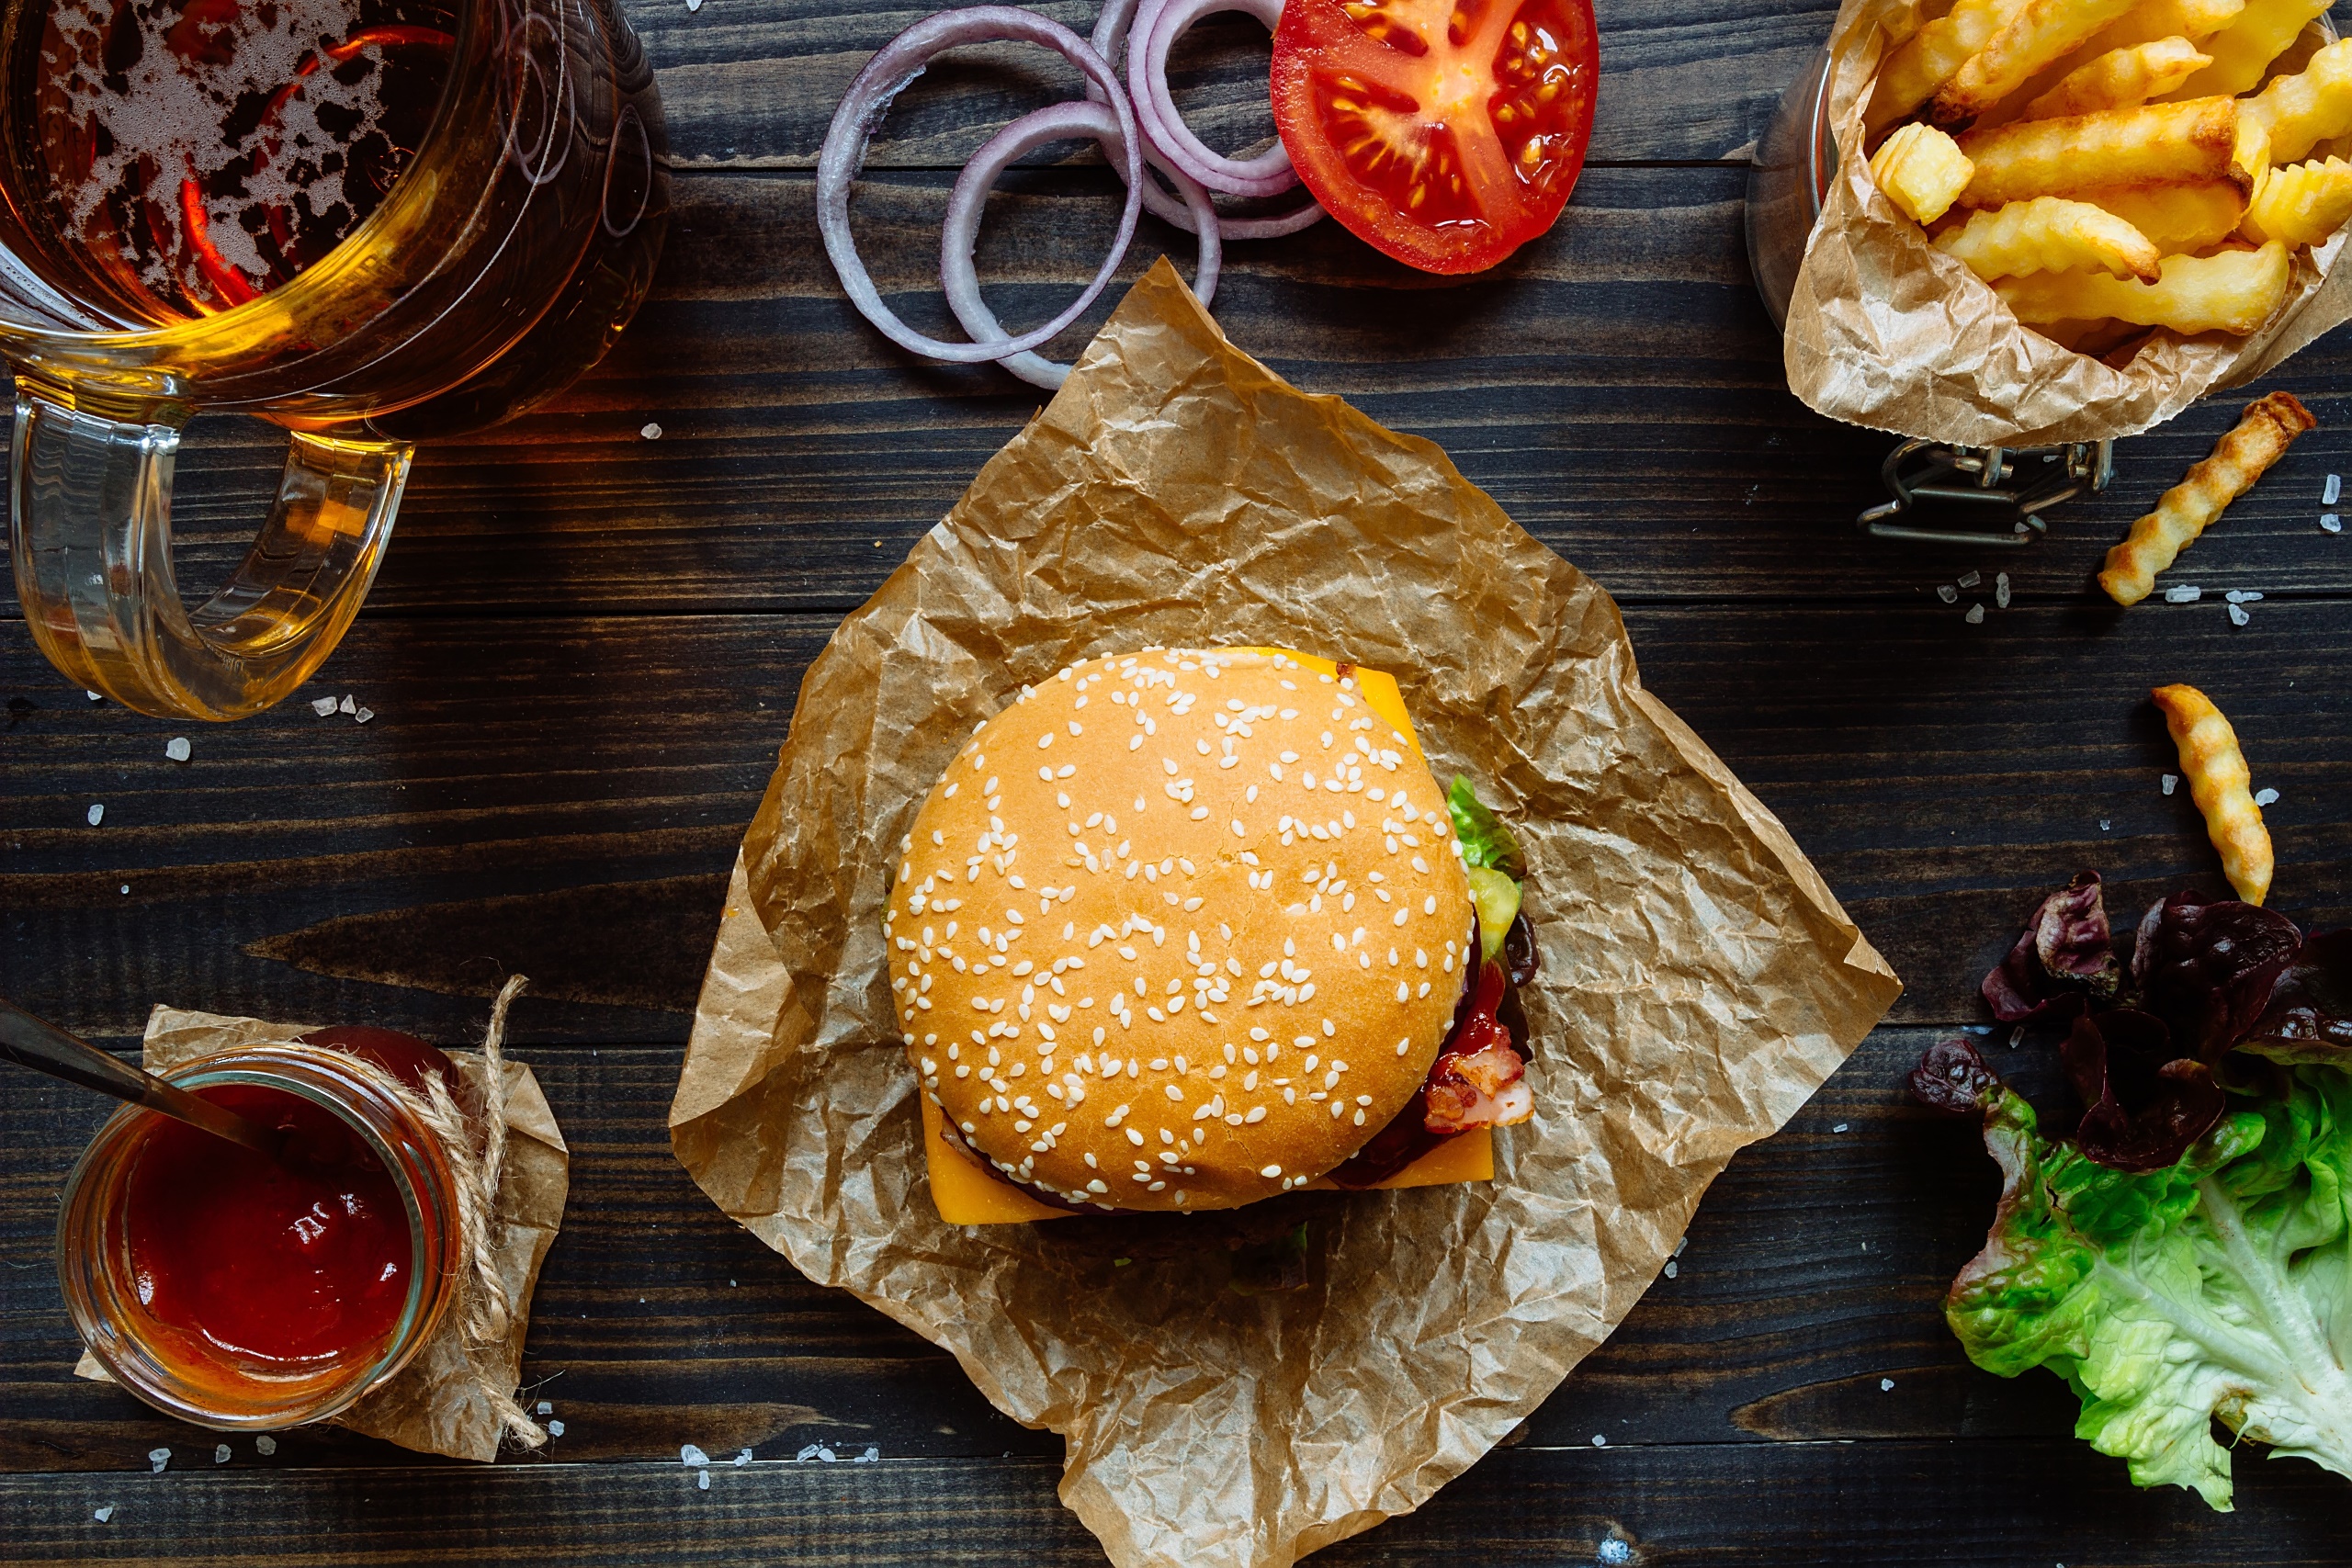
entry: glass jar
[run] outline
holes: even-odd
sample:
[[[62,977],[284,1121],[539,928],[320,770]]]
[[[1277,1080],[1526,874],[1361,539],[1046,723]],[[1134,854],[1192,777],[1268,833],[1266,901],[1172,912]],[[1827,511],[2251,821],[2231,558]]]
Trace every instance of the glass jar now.
[[[334,1050],[268,1043],[211,1055],[159,1075],[192,1093],[237,1085],[278,1091],[327,1111],[384,1174],[406,1214],[406,1295],[386,1330],[331,1353],[285,1359],[243,1353],[150,1311],[155,1281],[140,1274],[132,1247],[134,1190],[141,1157],[159,1133],[182,1125],[142,1109],[125,1107],[104,1124],[67,1179],[56,1247],[59,1273],[68,1309],[85,1345],[117,1382],[160,1411],[200,1426],[225,1430],[272,1430],[316,1421],[338,1413],[398,1373],[430,1338],[450,1303],[464,1258],[454,1180],[441,1143],[408,1110]],[[221,1158],[255,1158],[224,1142]]]

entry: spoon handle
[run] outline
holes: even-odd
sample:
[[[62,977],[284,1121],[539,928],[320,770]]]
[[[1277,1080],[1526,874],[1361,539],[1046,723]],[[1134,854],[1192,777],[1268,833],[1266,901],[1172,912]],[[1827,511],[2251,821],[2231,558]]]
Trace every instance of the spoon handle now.
[[[275,1133],[129,1065],[0,998],[0,1056],[52,1077],[188,1122],[274,1159],[280,1150]]]

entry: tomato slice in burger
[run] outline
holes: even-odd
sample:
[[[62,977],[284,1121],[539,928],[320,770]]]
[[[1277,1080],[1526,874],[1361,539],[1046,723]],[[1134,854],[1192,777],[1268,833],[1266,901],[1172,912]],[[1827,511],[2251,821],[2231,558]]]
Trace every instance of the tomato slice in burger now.
[[[1453,275],[1489,268],[1556,220],[1581,169],[1590,130],[1598,70],[1596,34],[1589,0],[1286,0],[1273,38],[1272,103],[1281,137],[1306,188],[1346,227],[1388,255],[1426,271]]]

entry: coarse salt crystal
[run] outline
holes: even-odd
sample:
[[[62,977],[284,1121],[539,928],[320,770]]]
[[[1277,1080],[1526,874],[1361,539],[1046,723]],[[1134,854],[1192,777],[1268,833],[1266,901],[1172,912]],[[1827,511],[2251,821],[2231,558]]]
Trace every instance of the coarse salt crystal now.
[[[796,1462],[805,1462],[815,1458],[820,1450],[820,1445],[809,1444],[803,1447],[796,1455]]]
[[[257,1438],[255,1446],[258,1452],[265,1457],[273,1456],[276,1452],[278,1446],[274,1437],[265,1433]]]
[[[1607,1438],[1605,1433],[1594,1433],[1590,1440],[1593,1447],[1599,1448],[1607,1447]]]
[[[337,705],[335,698],[330,695],[315,699],[311,705],[312,711],[321,717],[334,713]]]
[[[640,428],[640,435],[643,439],[650,441],[660,439],[663,434],[662,426],[657,423],[650,422]]]
[[[1882,1392],[1892,1392],[1894,1386],[1894,1379],[1883,1377],[1880,1381],[1880,1388]]]
[[[228,1463],[232,1456],[231,1447],[226,1444],[216,1445],[214,1455],[215,1465]]]
[[[2265,595],[2258,592],[2232,590],[2225,592],[2224,597],[2226,603],[2233,604],[2259,603]]]
[[[2098,822],[2099,829],[2103,832],[2111,831],[2111,819],[2102,818]]]
[[[2164,795],[2170,796],[2175,794],[2179,782],[2178,775],[2167,773],[2161,776],[2161,791]]]
[[[115,1506],[110,1504],[100,1506],[94,1511],[94,1519],[102,1524],[109,1521],[115,1513]]]
[[[103,694],[94,691],[85,689],[85,696],[92,703],[103,702]]]
[[[739,1468],[747,1466],[753,1461],[753,1450],[749,1448],[740,1450],[732,1463]]]
[[[2187,604],[2197,603],[2201,597],[2201,588],[2195,585],[2177,585],[2165,588],[2165,599],[2167,604]]]
[[[2343,525],[2339,515],[2334,512],[2321,514],[2319,521],[2319,525],[2323,530],[2331,534],[2341,534]]]
[[[360,705],[353,715],[356,723],[363,725],[368,723],[375,716],[372,709]]]
[[[2326,476],[2323,491],[2323,504],[2331,506],[2336,503],[2341,495],[2341,482],[2340,474],[2331,473]]]
[[[2233,604],[2227,606],[2230,621],[2236,626],[2243,627],[2250,624],[2250,614],[2240,604]]]
[[[1664,1277],[1670,1280],[1676,1278],[1679,1273],[1679,1263],[1670,1258],[1665,1265],[1663,1269]]]
[[[2254,802],[2259,807],[2267,807],[2277,803],[2279,798],[2279,792],[2274,788],[2266,788],[2254,795]]]
[[[551,1438],[561,1438],[565,1432],[565,1423],[559,1419],[551,1419],[546,1423],[546,1429]]]
[[[690,13],[698,12],[704,0],[685,0],[686,8]]]
[[[167,741],[165,751],[166,758],[175,762],[184,763],[188,761],[192,755],[192,744],[187,737],[175,737]]]
[[[2009,607],[2012,596],[2011,584],[2009,575],[2004,571],[1996,575],[1995,598],[1996,606],[2003,609]]]
[[[1984,607],[1982,603],[1972,604],[1965,615],[1964,619],[1968,625],[1981,625],[1985,617]]]
[[[162,1474],[168,1466],[172,1457],[172,1450],[167,1447],[160,1447],[149,1451],[147,1457],[151,1466],[151,1473]]]
[[[1957,579],[1958,586],[1963,589],[1972,589],[1980,585],[1983,580],[1981,572],[1973,570]]]
[[[710,1487],[710,1475],[707,1469],[698,1471],[696,1483],[699,1490],[707,1491]]]
[[[346,694],[340,700],[335,709],[345,716],[356,713],[356,703],[354,695]]]
[[[102,823],[105,812],[104,804],[93,804],[87,808],[86,820],[89,826],[96,827]]]
[[[1841,1134],[1849,1131],[1849,1123],[1840,1122],[1833,1125],[1831,1133]]]
[[[1951,584],[1939,584],[1936,591],[1939,598],[1947,604],[1958,603],[1959,591]]]
[[[551,1416],[555,1410],[551,1402],[540,1399],[536,1405],[536,1414],[541,1416]]]
[[[680,1452],[682,1463],[689,1467],[697,1468],[707,1467],[709,1462],[707,1454],[694,1443],[683,1444]]]
[[[852,1463],[870,1463],[878,1462],[880,1456],[877,1446],[869,1445],[860,1453],[853,1458]]]
[[[1673,1252],[1672,1256],[1679,1258],[1686,1248],[1688,1244],[1687,1235],[1679,1239]]]
[[[1600,1541],[1596,1548],[1597,1561],[1608,1568],[1618,1568],[1634,1561],[1633,1549],[1627,1541],[1613,1537]]]

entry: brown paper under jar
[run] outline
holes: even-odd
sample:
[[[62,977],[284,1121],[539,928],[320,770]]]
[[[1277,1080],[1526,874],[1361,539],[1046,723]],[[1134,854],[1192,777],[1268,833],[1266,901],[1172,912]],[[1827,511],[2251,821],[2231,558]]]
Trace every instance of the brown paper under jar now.
[[[417,1451],[489,1463],[511,1438],[536,1448],[546,1436],[502,1393],[517,1387],[532,1297],[541,1265],[561,1223],[569,1185],[569,1148],[529,1066],[499,1057],[500,1093],[490,1095],[484,1055],[447,1053],[474,1104],[499,1103],[504,1133],[485,1236],[490,1268],[505,1299],[485,1316],[480,1295],[461,1296],[458,1306],[479,1303],[477,1311],[452,1310],[416,1357],[390,1380],[332,1419],[330,1423]],[[156,1073],[234,1047],[265,1043],[292,1043],[321,1025],[278,1022],[157,1007],[151,1013],[143,1043],[142,1066]],[[519,976],[497,1000],[491,1027],[493,1043],[503,1032],[505,1008],[520,987]],[[94,1357],[85,1352],[74,1371],[83,1378],[110,1382]],[[474,1334],[492,1337],[476,1343],[468,1333],[469,1314]]]
[[[1830,120],[1841,155],[1790,299],[1783,363],[1792,392],[1826,416],[1920,438],[1973,446],[2032,446],[2094,441],[2136,434],[2177,414],[2209,391],[2244,385],[2352,316],[2352,270],[2335,265],[2347,238],[2342,230],[2308,254],[2298,250],[2287,299],[2263,328],[2245,337],[2156,332],[2135,356],[2119,367],[2072,351],[2018,322],[1995,291],[1955,258],[1932,247],[1920,230],[1877,190],[1861,156],[1863,110],[1890,36],[1903,36],[1920,9],[1918,0],[1844,0],[1830,36]]]
[[[999,1409],[1069,1440],[1062,1495],[1121,1568],[1273,1568],[1418,1506],[1500,1440],[1619,1323],[1669,1256],[1704,1188],[1737,1148],[1775,1130],[1846,1057],[1900,988],[1778,822],[1641,683],[1615,608],[1602,592],[1516,526],[1429,443],[1387,432],[1336,399],[1304,395],[1228,344],[1164,262],[1136,286],[1052,403],[1009,445],[813,665],[735,874],[670,1122],[679,1158],[718,1204],[819,1282],[843,1288],[949,1350]],[[1235,1294],[1221,1245],[1143,1249],[1119,1221],[954,1229],[929,1205],[911,1074],[892,1026],[879,921],[895,843],[964,734],[1030,682],[1093,652],[1207,641],[1291,646],[1395,672],[1440,777],[1464,771],[1521,835],[1544,974],[1524,995],[1536,1052],[1537,1118],[1500,1134],[1493,1183],[1308,1199],[1273,1224],[1309,1223],[1308,1285],[1295,1293]]]

